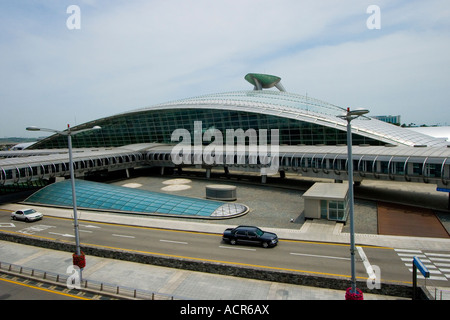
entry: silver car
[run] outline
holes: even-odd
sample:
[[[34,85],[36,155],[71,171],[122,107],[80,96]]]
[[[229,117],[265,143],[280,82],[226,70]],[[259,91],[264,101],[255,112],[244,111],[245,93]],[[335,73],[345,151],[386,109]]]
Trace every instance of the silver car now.
[[[23,209],[11,213],[11,218],[14,220],[22,220],[27,222],[30,221],[34,221],[39,220],[43,218],[43,214],[34,210],[35,209]]]

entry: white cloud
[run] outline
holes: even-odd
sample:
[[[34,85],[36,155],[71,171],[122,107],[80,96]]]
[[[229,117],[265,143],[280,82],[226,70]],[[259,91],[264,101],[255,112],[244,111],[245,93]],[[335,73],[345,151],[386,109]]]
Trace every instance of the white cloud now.
[[[418,123],[450,121],[446,112],[450,95],[446,88],[450,82],[450,61],[447,53],[450,51],[450,42],[443,41],[442,37],[431,34],[407,34],[400,32],[371,41],[342,43],[336,46],[325,46],[305,51],[272,63],[272,69],[285,74],[285,86],[295,92],[303,93],[307,92],[311,95],[345,107],[365,107],[371,109],[372,115],[391,114],[400,114],[405,121]]]

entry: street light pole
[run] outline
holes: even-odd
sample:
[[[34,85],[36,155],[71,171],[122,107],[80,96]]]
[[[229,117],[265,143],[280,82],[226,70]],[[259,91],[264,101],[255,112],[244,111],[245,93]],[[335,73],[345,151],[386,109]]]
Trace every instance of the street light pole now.
[[[75,185],[75,181],[73,164],[72,141],[71,134],[72,134],[69,124],[67,133],[68,139],[69,164],[70,168],[70,175],[72,190],[73,209],[74,221],[74,225],[76,245],[76,254],[79,255],[81,254],[79,235],[77,211],[76,190]],[[80,284],[82,279],[81,274],[81,268],[80,271]]]
[[[73,214],[74,218],[74,227],[76,246],[76,255],[80,257],[81,253],[78,224],[77,208],[76,195],[75,181],[74,172],[73,162],[72,143],[72,136],[79,133],[94,130],[98,130],[102,128],[98,126],[95,126],[91,128],[73,131],[71,129],[69,125],[67,131],[60,131],[52,129],[33,127],[27,127],[26,130],[31,131],[43,131],[52,132],[63,136],[67,135],[68,139],[69,166],[69,167],[72,190]],[[82,280],[82,271],[80,267],[80,285]]]
[[[350,240],[351,248],[350,246],[351,262],[351,275],[352,293],[356,293],[356,285],[355,262],[355,246],[354,223],[354,211],[353,178],[353,169],[352,146],[351,121],[351,119],[347,118],[347,142],[348,164],[348,184],[349,204],[350,226]]]
[[[359,109],[351,111],[348,107],[346,114],[339,117],[347,120],[347,144],[348,162],[347,166],[348,170],[348,188],[349,206],[350,228],[350,244],[351,266],[351,294],[357,294],[356,285],[355,256],[355,245],[354,222],[354,201],[353,178],[353,168],[352,145],[352,139],[351,122],[352,120],[369,112],[368,110],[364,109]]]

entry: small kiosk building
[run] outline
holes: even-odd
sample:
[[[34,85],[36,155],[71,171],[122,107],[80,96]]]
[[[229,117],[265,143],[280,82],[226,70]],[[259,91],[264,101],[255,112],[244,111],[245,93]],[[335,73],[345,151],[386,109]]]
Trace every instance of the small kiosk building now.
[[[339,183],[316,183],[303,194],[305,218],[316,219],[324,219],[345,222],[348,215],[348,185]]]

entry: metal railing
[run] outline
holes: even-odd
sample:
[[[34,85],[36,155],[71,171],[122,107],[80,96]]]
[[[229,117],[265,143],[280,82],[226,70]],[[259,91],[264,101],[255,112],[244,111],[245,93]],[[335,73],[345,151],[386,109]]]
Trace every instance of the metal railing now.
[[[450,288],[449,290],[445,290],[437,287],[434,287],[434,295],[431,287],[430,290],[432,295],[433,293],[434,300],[450,300]]]
[[[60,274],[22,266],[0,261],[0,273],[4,273],[41,282],[49,283],[58,286],[67,287],[68,290],[78,290],[95,294],[113,297],[119,299],[153,300],[189,300],[189,298],[153,291],[132,288],[124,286],[88,279],[84,279],[79,283],[78,288],[73,289],[69,288],[68,284],[71,280],[71,275]]]

